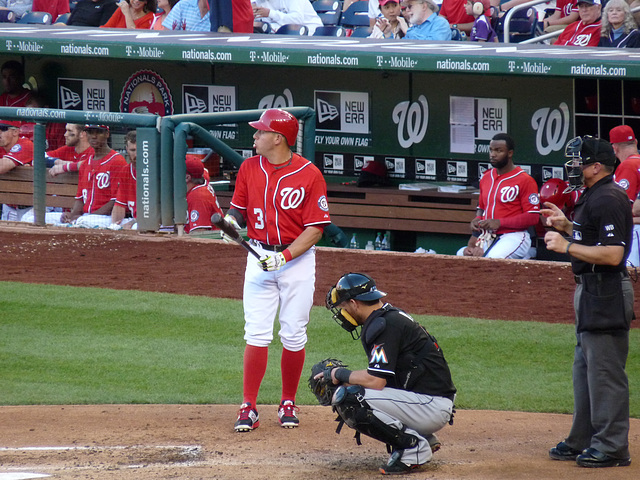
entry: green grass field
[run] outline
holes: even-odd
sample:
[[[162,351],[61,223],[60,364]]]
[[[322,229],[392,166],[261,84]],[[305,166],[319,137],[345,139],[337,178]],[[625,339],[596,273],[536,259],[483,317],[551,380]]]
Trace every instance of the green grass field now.
[[[244,349],[242,307],[239,301],[190,296],[0,282],[0,405],[36,404],[179,403],[236,404],[242,400],[242,358]],[[571,413],[572,407],[571,366],[575,339],[573,326],[430,316],[415,316],[439,341],[449,362],[458,392],[457,407],[465,409],[487,409]],[[298,404],[315,404],[316,400],[306,386],[311,364],[330,356],[339,358],[355,369],[366,368],[366,358],[362,346],[336,324],[324,308],[313,307],[306,362],[298,398]],[[268,370],[259,397],[259,403],[274,404],[280,400],[279,364],[281,347],[277,337],[276,322],[276,339],[272,345]],[[632,417],[640,417],[640,331],[633,330],[627,372],[630,380]]]

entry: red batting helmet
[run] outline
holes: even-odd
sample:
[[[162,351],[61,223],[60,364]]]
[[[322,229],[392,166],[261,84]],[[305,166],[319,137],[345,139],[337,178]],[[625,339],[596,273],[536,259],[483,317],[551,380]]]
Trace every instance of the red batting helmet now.
[[[295,145],[299,127],[298,120],[291,114],[281,109],[269,109],[264,112],[258,121],[250,122],[248,124],[259,130],[278,133],[284,136],[289,146],[291,147]]]
[[[540,204],[547,202],[552,203],[562,210],[566,204],[570,199],[570,194],[564,192],[568,185],[567,182],[558,178],[552,178],[543,184],[540,190]]]

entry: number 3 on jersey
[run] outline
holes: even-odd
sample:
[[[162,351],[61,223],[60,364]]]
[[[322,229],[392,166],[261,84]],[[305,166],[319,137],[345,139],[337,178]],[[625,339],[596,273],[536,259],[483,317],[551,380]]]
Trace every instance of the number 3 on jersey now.
[[[264,229],[264,215],[262,209],[258,208],[254,208],[253,214],[254,213],[256,217],[256,222],[254,223],[254,227],[256,230],[260,230]]]

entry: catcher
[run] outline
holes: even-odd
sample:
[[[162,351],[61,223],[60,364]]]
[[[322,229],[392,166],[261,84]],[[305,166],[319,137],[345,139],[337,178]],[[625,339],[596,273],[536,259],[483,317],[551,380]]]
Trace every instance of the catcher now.
[[[347,273],[327,293],[326,307],[333,313],[333,318],[356,339],[360,336],[365,352],[370,356],[367,370],[351,371],[337,361],[329,359],[314,366],[309,383],[321,404],[329,404],[328,396],[333,393],[330,403],[343,422],[357,431],[356,438],[362,433],[386,444],[390,455],[387,463],[380,468],[381,474],[404,474],[430,461],[440,444],[434,433],[452,422],[456,389],[452,381],[449,368],[436,339],[406,313],[380,300],[387,295],[378,289],[372,277],[359,273]],[[361,336],[356,330],[361,327]]]

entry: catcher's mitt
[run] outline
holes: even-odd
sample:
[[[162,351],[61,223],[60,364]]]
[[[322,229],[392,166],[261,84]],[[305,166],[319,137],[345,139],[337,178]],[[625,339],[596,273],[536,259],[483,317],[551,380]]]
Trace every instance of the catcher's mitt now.
[[[308,383],[311,390],[317,398],[321,406],[330,406],[333,394],[339,385],[334,385],[330,378],[330,372],[333,368],[344,367],[348,366],[338,359],[328,358],[313,365],[311,369],[311,375]],[[320,373],[324,374],[317,379],[313,378]],[[324,372],[329,371],[328,375]]]

